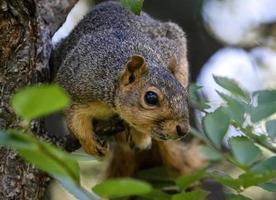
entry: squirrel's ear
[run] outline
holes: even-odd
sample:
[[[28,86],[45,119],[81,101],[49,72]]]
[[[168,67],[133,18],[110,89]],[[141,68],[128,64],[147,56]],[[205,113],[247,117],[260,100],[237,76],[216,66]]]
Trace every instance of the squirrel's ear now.
[[[127,85],[133,82],[137,79],[143,76],[147,71],[147,66],[145,60],[142,56],[138,55],[133,55],[128,61],[125,67],[125,70],[122,76],[122,83],[125,85]]]
[[[188,84],[188,65],[187,60],[186,58],[178,59],[176,55],[173,55],[169,62],[168,67],[168,68],[173,74],[176,78],[182,85],[185,88],[187,88]]]
[[[177,73],[178,67],[178,61],[176,55],[173,55],[169,61],[168,68],[173,74]]]

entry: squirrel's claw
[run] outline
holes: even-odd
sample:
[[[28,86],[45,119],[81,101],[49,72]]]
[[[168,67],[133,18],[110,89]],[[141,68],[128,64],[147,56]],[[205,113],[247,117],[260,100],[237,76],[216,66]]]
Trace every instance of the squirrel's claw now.
[[[96,149],[98,153],[98,156],[106,156],[109,151],[109,143],[108,145],[107,141],[104,140],[99,137],[96,137]]]
[[[80,141],[85,152],[93,156],[106,157],[109,152],[109,148],[110,149],[109,145],[106,141],[99,138],[100,137],[95,137],[95,139],[92,139],[84,141]]]
[[[109,150],[109,145],[108,147],[104,147],[104,148],[100,146],[97,146],[96,148],[97,152],[97,156],[104,157],[108,154]]]

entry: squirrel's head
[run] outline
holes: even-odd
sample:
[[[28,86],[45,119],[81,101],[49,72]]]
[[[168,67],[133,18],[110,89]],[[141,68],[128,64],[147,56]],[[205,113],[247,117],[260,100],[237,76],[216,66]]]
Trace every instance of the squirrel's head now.
[[[132,126],[139,131],[150,135],[155,139],[160,140],[177,139],[183,137],[189,130],[188,107],[188,96],[186,88],[183,87],[170,70],[162,66],[148,66],[148,65],[143,57],[138,55],[133,55],[126,64],[124,71],[121,76],[116,94],[115,103],[116,110],[120,116]]]

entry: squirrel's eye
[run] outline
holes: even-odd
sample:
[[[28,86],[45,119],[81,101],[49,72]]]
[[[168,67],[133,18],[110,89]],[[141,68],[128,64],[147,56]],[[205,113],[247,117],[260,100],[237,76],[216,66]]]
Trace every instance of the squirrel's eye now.
[[[146,92],[146,93],[144,97],[145,102],[149,105],[153,106],[158,104],[159,102],[158,96],[155,92],[150,91]]]

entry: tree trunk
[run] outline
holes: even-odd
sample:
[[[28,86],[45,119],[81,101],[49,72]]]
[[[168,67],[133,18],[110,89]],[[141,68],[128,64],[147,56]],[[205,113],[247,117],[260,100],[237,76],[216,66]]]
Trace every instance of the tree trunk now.
[[[52,48],[51,43],[51,38],[53,34],[65,19],[69,11],[77,0],[0,0],[0,97],[0,129],[5,129],[20,126],[20,120],[14,113],[9,104],[10,97],[20,88],[28,85],[48,82],[50,79],[49,60]],[[38,170],[18,157],[14,151],[9,149],[0,148],[0,199],[6,200],[13,199],[34,199],[36,200],[43,199],[46,188],[50,179],[46,174]],[[31,123],[31,130],[36,134],[48,138],[52,143],[57,143],[56,138],[48,137],[41,121],[35,121]]]

